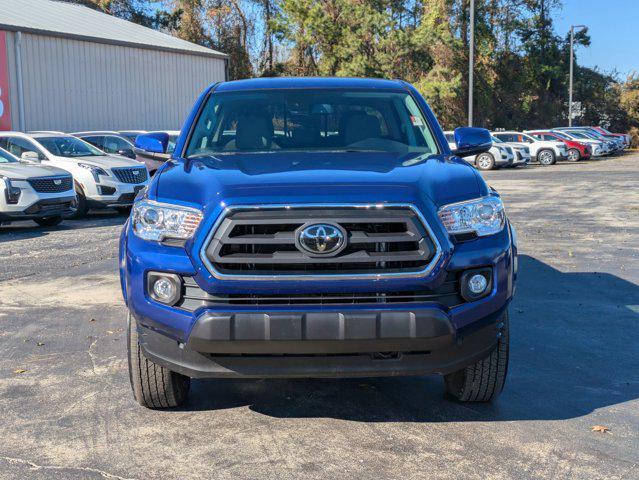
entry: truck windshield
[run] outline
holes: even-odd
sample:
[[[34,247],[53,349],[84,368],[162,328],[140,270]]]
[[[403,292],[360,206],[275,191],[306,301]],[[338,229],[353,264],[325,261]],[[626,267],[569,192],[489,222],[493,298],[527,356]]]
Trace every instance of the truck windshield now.
[[[105,155],[102,151],[83,141],[75,137],[69,136],[57,136],[55,137],[41,137],[37,138],[38,142],[53,155],[64,157],[99,156],[103,156]]]
[[[404,153],[433,154],[438,152],[437,147],[427,121],[414,99],[406,92],[332,89],[328,90],[264,90],[260,91],[219,93],[210,96],[197,122],[186,149],[186,158],[238,153],[321,151],[372,151]]]

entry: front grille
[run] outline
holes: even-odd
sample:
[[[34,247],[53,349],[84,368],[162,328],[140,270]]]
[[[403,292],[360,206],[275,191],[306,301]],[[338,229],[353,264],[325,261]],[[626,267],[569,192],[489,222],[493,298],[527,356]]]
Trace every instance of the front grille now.
[[[73,181],[71,176],[57,176],[55,177],[51,177],[31,178],[27,179],[28,182],[36,192],[45,193],[58,193],[73,189]]]
[[[147,176],[148,177],[146,168],[134,167],[126,167],[122,168],[113,168],[111,169],[113,173],[120,182],[124,183],[133,184],[137,184],[142,183],[147,180]]]
[[[373,275],[411,273],[420,273],[427,269],[437,253],[437,249],[426,228],[410,207],[371,208],[353,207],[246,209],[231,210],[218,225],[204,253],[217,274],[241,276],[308,275],[317,276],[328,275],[369,274]],[[304,226],[315,223],[327,223],[340,226],[346,234],[346,246],[335,255],[311,256],[296,247],[297,232]]]
[[[454,272],[450,272],[443,283],[435,289],[425,289],[418,291],[347,293],[341,292],[328,293],[280,294],[209,294],[200,288],[192,277],[183,277],[183,284],[182,297],[177,307],[192,312],[199,308],[210,308],[234,306],[253,307],[288,306],[333,306],[371,304],[377,305],[384,304],[407,304],[435,302],[452,308],[465,302],[460,293],[458,275]]]

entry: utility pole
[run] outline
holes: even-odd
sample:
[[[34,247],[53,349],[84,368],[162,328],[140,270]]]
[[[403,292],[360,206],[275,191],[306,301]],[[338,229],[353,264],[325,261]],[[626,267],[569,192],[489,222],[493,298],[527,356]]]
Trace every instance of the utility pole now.
[[[475,4],[474,0],[470,0],[470,21],[469,52],[469,72],[468,83],[469,81],[468,90],[468,126],[473,127],[473,106],[474,62],[474,42]]]
[[[575,28],[586,28],[586,25],[578,25],[572,26],[571,24],[570,31],[570,54],[569,77],[569,106],[568,125],[572,127],[573,113],[573,74],[574,52],[574,34]]]

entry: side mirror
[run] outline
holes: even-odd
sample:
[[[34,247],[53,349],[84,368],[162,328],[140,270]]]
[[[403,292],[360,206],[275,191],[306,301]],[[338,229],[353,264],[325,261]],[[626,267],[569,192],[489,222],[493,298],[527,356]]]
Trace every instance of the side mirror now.
[[[481,128],[465,127],[461,127],[454,130],[454,135],[457,148],[452,151],[453,154],[462,157],[467,157],[477,155],[488,151],[492,146],[492,141],[490,133],[488,130]]]
[[[31,151],[26,151],[21,154],[21,159],[26,161],[29,162],[40,162],[41,160],[40,156],[37,152]]]
[[[147,153],[162,154],[166,153],[169,140],[169,134],[162,132],[158,132],[154,133],[139,134],[135,140],[135,147],[140,150]]]

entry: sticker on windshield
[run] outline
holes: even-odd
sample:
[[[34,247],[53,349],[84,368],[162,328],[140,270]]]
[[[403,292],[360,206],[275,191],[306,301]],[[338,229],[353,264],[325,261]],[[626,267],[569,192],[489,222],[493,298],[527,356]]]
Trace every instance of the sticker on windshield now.
[[[413,125],[414,126],[418,127],[422,127],[423,125],[423,121],[422,121],[421,117],[412,116],[411,114],[411,121]]]

